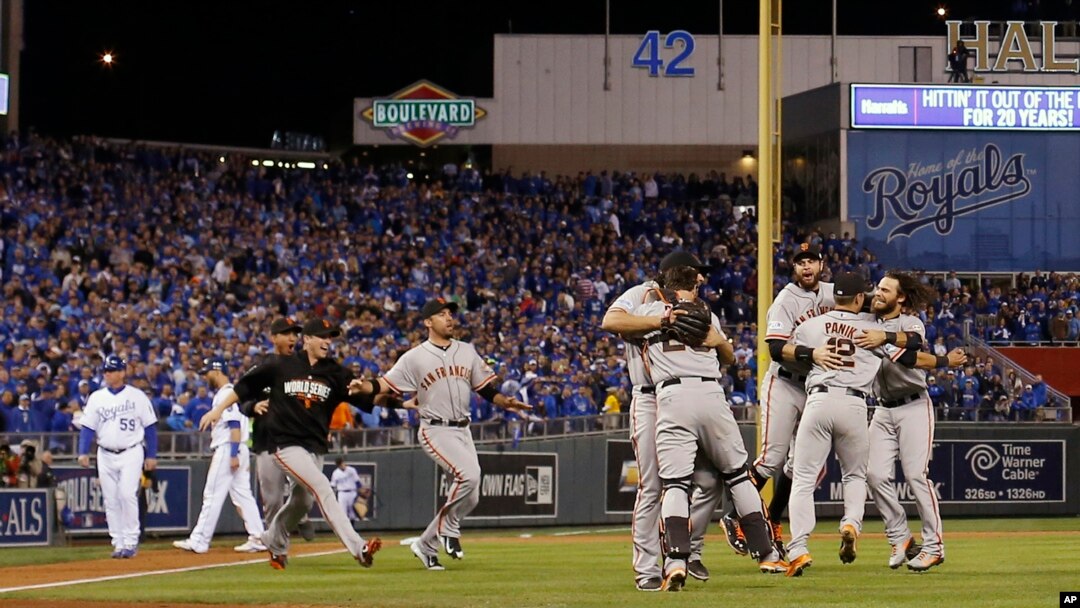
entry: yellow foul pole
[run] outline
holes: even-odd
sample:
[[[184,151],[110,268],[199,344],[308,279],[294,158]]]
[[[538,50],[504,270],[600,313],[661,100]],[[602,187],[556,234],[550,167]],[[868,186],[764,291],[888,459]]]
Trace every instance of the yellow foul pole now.
[[[781,41],[780,28],[781,0],[759,0],[759,55],[758,86],[759,94],[758,117],[758,172],[757,323],[758,378],[761,378],[771,361],[764,337],[767,332],[767,311],[773,300],[773,245],[780,237],[780,132],[779,69],[774,73],[774,63],[779,65]],[[761,416],[757,423],[757,453],[761,448]],[[765,497],[771,498],[771,485]],[[773,48],[775,35],[776,53]]]

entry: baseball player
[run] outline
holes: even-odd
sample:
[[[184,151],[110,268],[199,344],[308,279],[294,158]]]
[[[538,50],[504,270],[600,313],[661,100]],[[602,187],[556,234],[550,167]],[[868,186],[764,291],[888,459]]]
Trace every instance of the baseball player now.
[[[358,395],[350,373],[328,355],[332,339],[341,335],[340,328],[329,320],[314,318],[303,324],[303,349],[292,356],[272,356],[250,370],[230,389],[225,389],[221,404],[225,409],[237,402],[259,398],[268,386],[271,390],[269,402],[257,404],[254,411],[258,416],[275,409],[269,427],[269,446],[279,467],[283,469],[294,484],[287,503],[275,515],[261,541],[270,551],[270,566],[279,570],[287,568],[289,543],[288,531],[296,525],[316,501],[330,526],[352,556],[364,567],[371,567],[375,553],[382,547],[381,539],[373,538],[368,543],[354,531],[346,514],[341,508],[323,470],[323,457],[328,451],[329,421],[336,406],[344,400],[370,411],[372,407],[371,400]],[[201,430],[217,422],[218,411],[216,407],[199,421]]]
[[[612,303],[602,321],[602,329],[618,334],[625,339],[626,366],[633,387],[630,408],[630,437],[638,469],[638,486],[632,519],[633,552],[632,557],[637,589],[643,591],[660,591],[663,584],[662,570],[659,562],[661,545],[658,532],[659,524],[661,484],[657,472],[656,449],[656,398],[655,387],[646,373],[642,355],[640,337],[663,327],[663,313],[646,316],[636,314],[637,308],[655,297],[655,289],[660,286],[654,281],[646,281],[627,290]],[[678,266],[697,268],[699,275],[709,269],[688,252],[678,251],[665,256],[660,263],[660,273]],[[689,574],[703,580],[708,579],[708,572],[700,560],[690,560],[687,565]]]
[[[839,556],[844,564],[856,559],[856,542],[861,530],[866,498],[866,471],[869,446],[866,419],[866,402],[884,357],[908,367],[918,364],[932,369],[939,361],[936,357],[916,350],[920,345],[917,332],[904,334],[905,347],[895,345],[898,335],[890,336],[887,342],[877,348],[867,349],[856,346],[855,340],[862,332],[878,330],[878,324],[859,315],[865,300],[865,283],[861,276],[846,272],[837,277],[834,286],[836,309],[804,322],[795,330],[793,342],[797,361],[809,363],[816,360],[815,351],[827,348],[840,358],[838,362],[814,363],[807,377],[807,398],[794,447],[794,472],[790,502],[791,540],[788,549],[790,561],[787,576],[800,576],[813,562],[806,543],[816,522],[813,499],[813,491],[831,448],[835,449],[841,467],[844,499],[844,515],[840,523],[841,542]]]
[[[833,306],[833,284],[819,281],[824,265],[819,246],[803,243],[797,247],[791,259],[794,270],[793,280],[780,291],[767,312],[767,341],[772,362],[762,378],[759,392],[762,430],[761,451],[751,469],[751,481],[761,490],[771,476],[775,478],[773,498],[767,511],[775,543],[783,556],[781,517],[787,506],[791,485],[789,456],[797,422],[806,401],[804,383],[810,365],[795,360],[794,346],[789,343],[793,332],[802,322],[831,310]],[[700,558],[708,523],[721,497],[720,493],[713,491],[706,485],[700,485],[695,491],[692,530],[693,556]],[[745,541],[737,523],[728,511],[721,519],[727,541],[737,553],[746,554]],[[824,363],[836,357],[824,349],[814,352]],[[783,466],[784,475],[775,475]]]
[[[143,470],[152,471],[156,469],[157,441],[156,425],[157,417],[151,402],[143,391],[125,383],[126,361],[117,355],[108,355],[102,367],[105,386],[91,394],[83,411],[78,450],[78,462],[83,467],[90,467],[89,449],[96,435],[98,445],[97,464],[100,485],[105,504],[107,524],[114,549],[111,558],[133,558],[137,553],[140,532],[137,494]]]
[[[248,538],[246,542],[233,548],[238,552],[259,552],[267,550],[260,539],[265,530],[250,485],[250,458],[247,442],[249,433],[248,418],[241,413],[236,405],[231,405],[211,429],[211,449],[213,453],[204,488],[203,503],[197,522],[188,538],[172,542],[174,547],[200,554],[207,553],[227,494],[243,519]],[[223,398],[226,390],[230,390],[233,386],[226,375],[226,364],[222,358],[206,358],[198,372],[205,376],[214,392],[215,407]]]
[[[719,320],[710,313],[712,328],[703,344],[693,345],[677,341],[668,331],[655,332],[647,336],[643,354],[647,376],[655,383],[657,396],[656,443],[659,475],[663,489],[661,500],[661,528],[665,553],[663,589],[678,591],[686,581],[686,561],[690,556],[690,490],[698,449],[717,468],[730,491],[752,556],[758,560],[760,571],[767,573],[784,572],[786,566],[772,542],[757,491],[748,483],[747,456],[738,427],[719,382],[721,361],[734,362],[733,348],[720,329]],[[680,300],[695,302],[699,271],[690,266],[678,266],[660,274],[665,293],[675,292]],[[636,315],[667,315],[666,309],[674,306],[662,292],[660,300],[639,306]]]
[[[376,394],[386,391],[399,395],[413,391],[421,421],[418,435],[424,451],[442,468],[454,477],[447,499],[418,540],[411,545],[411,550],[428,570],[444,570],[437,557],[440,543],[451,558],[462,559],[464,555],[460,540],[461,522],[478,504],[481,473],[475,447],[469,430],[471,393],[475,392],[502,409],[528,411],[532,407],[516,398],[500,394],[497,388],[500,383],[490,367],[471,345],[454,339],[456,303],[438,298],[426,302],[420,312],[428,333],[428,339],[401,356],[389,372],[375,380],[355,380],[361,391]]]
[[[269,445],[268,432],[274,412],[268,411],[263,415],[253,417],[252,448],[256,455],[256,472],[263,511],[264,522],[268,525],[275,515],[284,505],[291,488],[289,479],[277,464]],[[294,355],[301,332],[301,325],[291,318],[283,317],[274,320],[270,327],[270,338],[275,355]],[[297,526],[304,540],[314,540],[314,527],[306,513]],[[243,413],[251,415],[254,402],[248,402],[240,406]],[[269,390],[260,399],[269,397]]]
[[[867,469],[867,480],[875,502],[885,522],[887,538],[891,545],[889,567],[895,569],[905,564],[913,571],[924,571],[944,562],[941,518],[933,482],[927,476],[933,441],[935,422],[934,408],[927,392],[926,375],[923,371],[902,366],[885,360],[877,377],[874,391],[879,399],[869,429],[870,454]],[[856,337],[856,345],[865,348],[878,347],[888,339],[888,332],[917,332],[925,341],[924,328],[919,318],[902,312],[920,310],[931,298],[930,292],[911,274],[890,271],[880,280],[872,302],[872,311],[883,327]],[[898,459],[915,500],[922,524],[922,544],[921,551],[910,533],[905,512],[898,499],[894,481],[895,463]],[[938,366],[956,366],[965,363],[964,352],[958,349],[938,360]]]
[[[350,521],[355,521],[359,519],[353,507],[356,500],[360,481],[359,475],[355,468],[346,464],[344,458],[338,457],[335,461],[336,467],[331,476],[330,482],[336,493],[339,504],[349,517]]]

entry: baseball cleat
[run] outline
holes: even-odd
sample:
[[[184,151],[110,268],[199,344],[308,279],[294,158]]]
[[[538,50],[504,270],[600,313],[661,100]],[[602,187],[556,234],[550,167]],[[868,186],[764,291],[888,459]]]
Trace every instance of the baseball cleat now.
[[[173,541],[172,544],[175,548],[199,554],[204,554],[208,552],[208,549],[199,550],[189,539]]]
[[[138,551],[136,546],[131,548],[126,548],[120,551],[120,557],[123,559],[130,559],[136,557]]]
[[[636,590],[648,592],[657,592],[662,590],[664,585],[664,580],[660,577],[650,577],[636,583]]]
[[[456,537],[443,537],[443,542],[446,553],[455,560],[461,560],[464,556],[463,550],[460,543],[460,539]]]
[[[909,537],[902,545],[891,545],[891,552],[888,564],[891,569],[897,569],[908,561],[913,559],[914,555],[909,556],[908,554],[915,545],[913,538]]]
[[[315,531],[313,523],[309,520],[306,520],[299,523],[298,528],[302,538],[306,541],[313,541],[315,538]]]
[[[804,570],[810,567],[813,561],[811,555],[807,553],[799,556],[790,562],[787,569],[786,574],[787,577],[797,577],[802,575]]]
[[[850,523],[843,526],[841,533],[841,542],[839,552],[840,561],[845,564],[854,562],[856,558],[856,549],[857,533],[854,527]]]
[[[937,565],[943,564],[945,560],[943,556],[929,554],[925,552],[920,552],[915,558],[906,563],[909,570],[917,572],[924,572]]]
[[[112,552],[111,557],[113,559],[120,559],[124,556],[122,555],[123,551],[123,550],[118,548]]]
[[[373,564],[373,556],[382,548],[382,540],[378,537],[374,537],[367,542],[360,555],[356,557],[361,566],[365,568],[370,568]]]
[[[764,574],[775,574],[786,573],[789,564],[781,558],[778,551],[773,551],[759,562],[759,570]]]
[[[686,569],[679,567],[675,567],[665,577],[662,587],[663,590],[675,592],[680,591],[684,586],[686,578]]]
[[[737,555],[747,555],[748,551],[746,540],[739,523],[735,518],[729,515],[726,515],[721,518],[720,523],[724,531],[727,542]]]
[[[694,578],[701,581],[708,581],[710,574],[708,569],[699,558],[698,560],[690,560],[687,565],[687,573]]]
[[[267,547],[257,540],[248,540],[248,541],[238,546],[234,547],[234,551],[244,553],[253,553],[267,551]],[[177,546],[175,542],[173,546]]]
[[[780,556],[781,560],[787,560],[787,552],[783,542],[782,529],[782,523],[774,523],[770,522],[770,526],[773,539],[774,545]]]
[[[419,541],[415,541],[410,546],[410,548],[413,553],[422,563],[427,570],[436,571],[441,571],[445,570],[435,555],[425,555],[420,547]]]
[[[288,557],[285,553],[280,555],[270,552],[269,561],[271,567],[276,570],[285,570],[288,564]]]

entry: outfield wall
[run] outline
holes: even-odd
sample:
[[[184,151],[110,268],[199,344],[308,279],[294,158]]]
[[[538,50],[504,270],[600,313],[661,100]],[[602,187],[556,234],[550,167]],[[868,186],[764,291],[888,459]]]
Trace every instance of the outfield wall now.
[[[1062,515],[1080,515],[1080,427],[1063,425],[951,424],[938,427],[930,469],[944,517]],[[479,507],[465,523],[470,527],[511,527],[629,523],[637,472],[627,436],[620,433],[524,442],[517,450],[481,445],[481,465],[484,470]],[[372,488],[369,519],[359,524],[360,530],[414,530],[424,528],[445,496],[449,483],[419,449],[349,453],[346,459],[358,469],[365,484]],[[190,528],[198,517],[209,460],[170,463],[164,467],[159,492],[151,495],[148,519],[152,534],[177,535]],[[58,475],[70,510],[70,529],[76,534],[104,534],[106,530],[100,494],[91,470],[59,468]],[[837,517],[843,509],[839,467],[832,457],[815,496],[820,517]],[[219,533],[243,533],[243,525],[233,508],[226,503],[218,527]],[[10,525],[0,530],[0,545],[18,541]],[[901,498],[915,514],[906,485],[901,483]],[[753,445],[753,427],[742,426],[745,443]],[[877,516],[873,506],[868,504],[867,517]]]

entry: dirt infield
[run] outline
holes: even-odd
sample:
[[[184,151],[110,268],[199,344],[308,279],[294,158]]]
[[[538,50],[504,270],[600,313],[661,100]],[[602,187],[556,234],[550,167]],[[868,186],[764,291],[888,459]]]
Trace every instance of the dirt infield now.
[[[64,582],[74,580],[126,575],[147,572],[241,562],[267,558],[267,553],[237,553],[229,547],[214,548],[204,555],[173,549],[142,550],[135,559],[112,559],[107,556],[108,547],[104,546],[102,550],[105,557],[101,559],[14,567],[0,569],[0,581],[4,581],[4,586],[25,586]],[[315,542],[293,547],[289,553],[293,556],[344,549],[339,542]],[[0,606],[14,605],[0,599]]]

